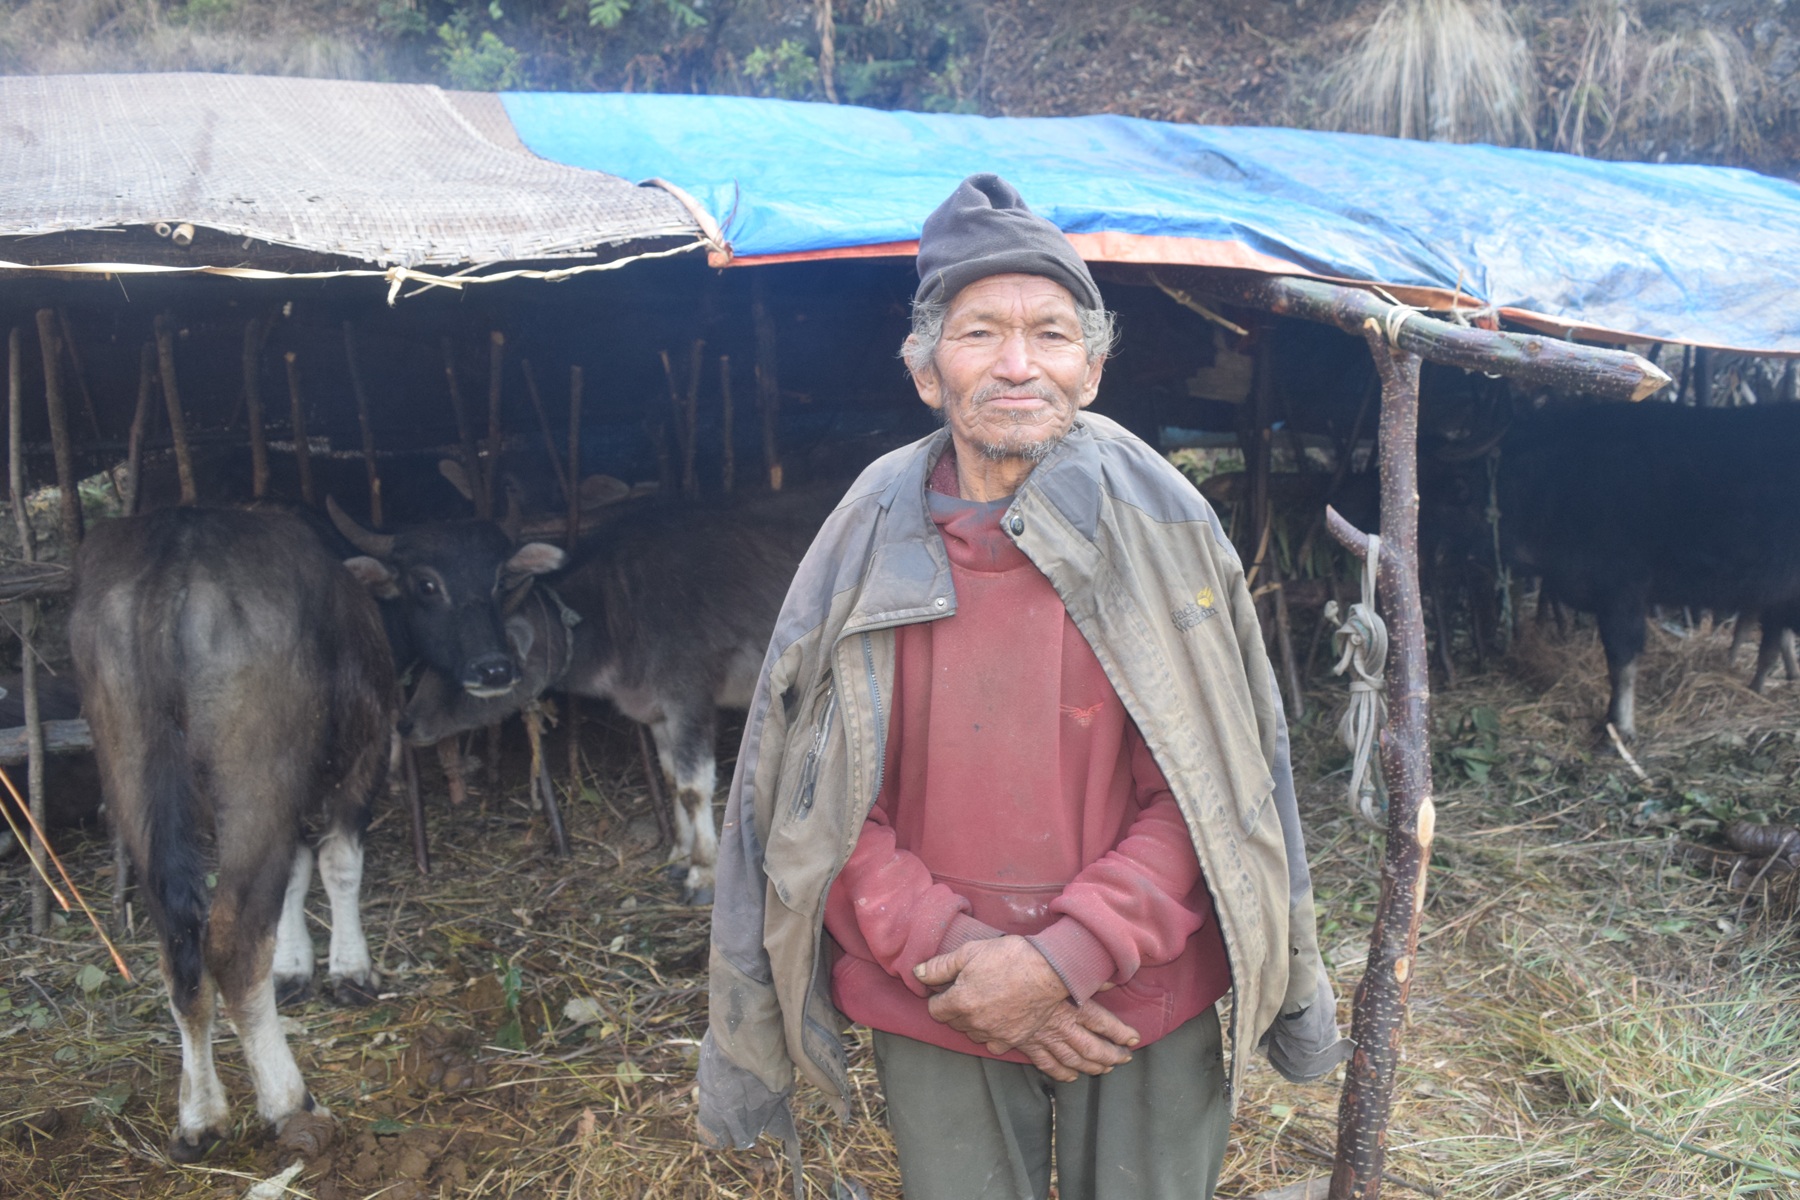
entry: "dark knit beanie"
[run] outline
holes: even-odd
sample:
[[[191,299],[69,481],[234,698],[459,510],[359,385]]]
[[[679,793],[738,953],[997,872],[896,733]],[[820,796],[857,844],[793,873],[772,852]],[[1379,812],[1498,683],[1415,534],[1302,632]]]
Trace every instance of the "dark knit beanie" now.
[[[1008,273],[1034,274],[1050,278],[1070,290],[1079,308],[1103,309],[1101,297],[1089,270],[1066,236],[1052,223],[1031,211],[1015,188],[997,175],[985,173],[967,177],[924,222],[916,263],[921,282],[915,294],[915,303],[946,303],[964,287],[984,277]]]

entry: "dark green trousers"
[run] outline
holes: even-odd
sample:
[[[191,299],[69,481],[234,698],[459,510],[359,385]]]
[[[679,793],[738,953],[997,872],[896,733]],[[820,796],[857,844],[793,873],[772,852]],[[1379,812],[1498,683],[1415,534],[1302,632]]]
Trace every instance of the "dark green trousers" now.
[[[959,1053],[880,1031],[872,1033],[876,1064],[899,1157],[905,1200],[1045,1200],[1054,1156],[1059,1200],[1205,1200],[1213,1194],[1227,1143],[1230,1122],[1217,1011],[1209,1010],[1132,1056],[1132,1061],[1106,1074],[1061,1084],[1033,1067]]]

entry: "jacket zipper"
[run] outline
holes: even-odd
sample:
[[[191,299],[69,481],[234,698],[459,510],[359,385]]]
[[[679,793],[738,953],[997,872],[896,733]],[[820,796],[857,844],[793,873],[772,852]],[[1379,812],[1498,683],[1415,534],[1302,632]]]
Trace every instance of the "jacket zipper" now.
[[[820,765],[833,722],[838,699],[836,690],[834,686],[829,690],[823,712],[816,726],[812,745],[804,762],[792,811],[795,818],[803,818],[808,815],[814,803]]]
[[[875,744],[877,770],[871,796],[871,804],[874,797],[878,797],[884,781],[886,735],[877,675],[873,658],[871,633],[865,631],[860,635],[862,644],[867,680],[876,730]]]

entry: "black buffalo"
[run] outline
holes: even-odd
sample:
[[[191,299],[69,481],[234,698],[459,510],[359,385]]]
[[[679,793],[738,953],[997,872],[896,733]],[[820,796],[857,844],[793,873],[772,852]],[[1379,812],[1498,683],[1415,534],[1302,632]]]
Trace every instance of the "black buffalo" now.
[[[282,513],[185,508],[99,523],[78,551],[69,637],[107,803],[131,856],[162,947],[162,968],[183,1041],[179,1115],[169,1152],[179,1161],[194,1161],[229,1128],[229,1106],[211,1058],[215,1003],[220,998],[245,1047],[261,1116],[279,1127],[302,1111],[317,1111],[277,1022],[277,991],[305,990],[314,964],[303,908],[315,858],[302,826],[317,821],[317,861],[332,908],[329,974],[341,998],[372,993],[373,967],[358,915],[363,831],[394,721],[395,675],[380,616],[365,589],[302,522]],[[217,881],[209,896],[204,829],[211,826]]]
[[[1515,566],[1540,576],[1546,595],[1596,617],[1612,683],[1607,719],[1623,737],[1633,734],[1636,661],[1645,645],[1647,609],[1654,604],[1761,614],[1764,631],[1757,678],[1759,687],[1780,648],[1782,631],[1800,626],[1800,405],[1768,405],[1723,409],[1645,402],[1552,409],[1517,420],[1502,443],[1499,478],[1502,550]]]
[[[562,560],[553,547],[530,543],[518,548],[491,523],[469,522],[435,527],[429,557],[413,534],[375,535],[336,512],[341,532],[386,567],[390,579],[380,591],[413,614],[410,637],[423,667],[401,723],[410,741],[421,746],[502,720],[550,689],[606,700],[651,730],[664,774],[674,789],[676,841],[669,860],[681,873],[686,898],[710,903],[717,847],[712,801],[716,783],[716,709],[747,707],[781,604],[801,558],[838,493],[805,489],[737,504],[653,501],[620,513],[579,549],[571,568],[526,592],[522,582]],[[455,623],[461,640],[434,644],[432,629],[449,624],[442,613],[458,603],[487,607],[490,623],[468,616]],[[484,678],[475,663],[507,661],[513,686],[471,686]]]

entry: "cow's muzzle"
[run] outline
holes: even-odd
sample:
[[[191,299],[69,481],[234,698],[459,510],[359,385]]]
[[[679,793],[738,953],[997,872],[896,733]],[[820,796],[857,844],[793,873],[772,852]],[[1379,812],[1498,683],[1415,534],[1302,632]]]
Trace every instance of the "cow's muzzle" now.
[[[473,660],[465,667],[460,681],[463,688],[469,695],[479,698],[488,698],[500,696],[510,692],[519,680],[520,674],[516,665],[508,655],[494,654]]]

